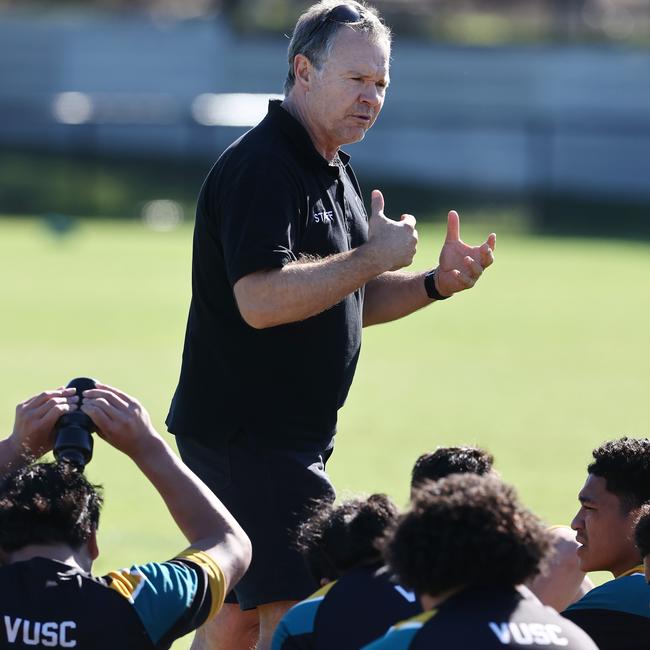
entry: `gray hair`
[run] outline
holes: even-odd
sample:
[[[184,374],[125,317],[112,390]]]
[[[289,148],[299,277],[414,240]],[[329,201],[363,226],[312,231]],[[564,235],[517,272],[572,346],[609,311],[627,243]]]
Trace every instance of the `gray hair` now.
[[[376,42],[383,40],[391,47],[391,31],[382,21],[376,9],[356,0],[323,0],[308,8],[299,18],[294,29],[288,48],[288,71],[284,86],[285,96],[289,93],[294,86],[295,80],[293,65],[296,54],[302,54],[307,57],[316,69],[320,69],[331,53],[336,35],[341,28],[347,27],[356,31],[366,33],[370,39]],[[352,24],[340,23],[335,21],[325,20],[321,26],[317,27],[328,13],[341,4],[346,4],[357,10],[361,16],[361,20]]]

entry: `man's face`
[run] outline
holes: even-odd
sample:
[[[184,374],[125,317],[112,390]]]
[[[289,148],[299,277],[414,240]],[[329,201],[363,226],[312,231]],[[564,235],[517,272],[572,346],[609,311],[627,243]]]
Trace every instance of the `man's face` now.
[[[590,474],[578,496],[581,506],[570,526],[576,531],[576,541],[581,545],[577,551],[580,568],[584,572],[599,570],[610,571],[616,576],[630,569],[641,561],[633,539],[636,510],[625,513],[620,498],[606,489],[606,479]]]
[[[324,61],[320,70],[312,69],[306,100],[307,118],[312,135],[320,146],[327,151],[336,150],[339,146],[361,140],[374,122],[382,108],[389,79],[389,46],[385,41],[373,42],[365,35],[344,27],[339,30],[335,39],[330,56]]]

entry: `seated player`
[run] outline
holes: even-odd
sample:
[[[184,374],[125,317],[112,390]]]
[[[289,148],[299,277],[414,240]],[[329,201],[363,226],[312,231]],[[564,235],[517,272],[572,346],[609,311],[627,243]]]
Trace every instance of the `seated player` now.
[[[635,540],[636,544],[644,563],[644,570],[647,582],[650,584],[650,504],[646,504],[641,508],[641,513],[635,528]]]
[[[366,542],[371,564],[338,581],[335,587],[331,582],[311,597],[294,607],[282,622],[274,640],[274,648],[356,648],[384,633],[393,622],[422,610],[413,594],[395,585],[386,569],[382,569],[376,544],[384,533],[375,526]],[[349,561],[344,562],[347,540],[359,528],[353,528],[340,518],[365,504],[357,499],[339,507],[320,506],[313,519],[302,530],[300,545],[315,575],[321,580],[336,580],[349,569]],[[411,477],[411,490],[427,480],[435,480],[453,473],[471,472],[482,474],[492,471],[493,457],[485,450],[470,446],[439,447],[422,455],[415,462]],[[322,549],[318,546],[325,526],[333,527],[326,537],[337,547],[329,552],[340,558],[336,573],[319,565]],[[371,511],[375,497],[371,497],[364,506]],[[391,522],[396,518],[397,510],[391,505]],[[335,531],[341,538],[333,536]]]
[[[396,507],[386,495],[375,494],[366,499],[352,499],[337,505],[325,502],[315,504],[312,515],[300,529],[298,543],[316,580],[323,586],[311,596],[290,609],[281,621],[273,637],[272,650],[306,649],[331,650],[357,650],[366,643],[384,633],[392,623],[421,611],[414,595],[391,580],[390,574],[382,568],[383,562],[378,543],[397,519],[398,512]]]
[[[583,628],[594,640],[601,650],[647,649],[650,645],[650,590],[643,573],[642,556],[634,541],[634,530],[644,502],[650,500],[650,439],[623,438],[605,443],[593,451],[594,460],[588,467],[588,477],[578,496],[581,506],[572,523],[579,544],[578,557],[583,571],[610,571],[615,578],[594,589],[564,611],[563,615]]]
[[[183,464],[153,428],[148,415],[137,401],[116,389],[98,383],[96,389],[84,391],[81,410],[93,420],[102,438],[131,458],[158,491],[190,546],[167,562],[152,562],[94,577],[90,573],[98,552],[96,536],[102,497],[99,489],[88,482],[79,466],[69,462],[27,464],[30,458],[52,449],[54,424],[62,414],[78,409],[79,399],[71,388],[41,394],[18,406],[13,435],[0,443],[0,542],[6,564],[0,568],[0,609],[4,619],[0,629],[0,648],[56,647],[101,650],[125,650],[169,648],[174,640],[208,621],[221,608],[226,591],[242,576],[250,561],[250,543],[244,531],[207,487]],[[141,507],[134,494],[133,508]]]
[[[438,447],[434,451],[423,454],[416,461],[411,472],[411,495],[426,481],[441,479],[455,473],[471,473],[479,475],[484,475],[493,472],[494,457],[487,451],[478,447],[463,445],[465,446],[454,446]]]
[[[579,567],[576,552],[578,546],[573,532],[566,526],[555,526],[548,530],[552,537],[552,549],[542,571],[529,582],[528,586],[543,603],[561,611],[580,598],[593,587],[593,583]],[[494,472],[494,458],[488,451],[474,446],[438,447],[435,451],[421,455],[412,469],[411,494],[427,480],[437,480],[453,473],[469,473],[483,475]]]
[[[393,626],[384,637],[366,646],[366,650],[394,650],[410,648],[454,649],[459,648],[501,649],[505,646],[535,649],[561,647],[571,650],[596,650],[596,646],[582,630],[539,601],[522,583],[535,574],[551,545],[550,535],[535,516],[520,506],[513,489],[505,485],[494,475],[455,474],[438,481],[425,484],[417,490],[409,512],[402,516],[397,528],[387,541],[386,552],[389,565],[402,584],[414,590],[420,598],[424,613]]]

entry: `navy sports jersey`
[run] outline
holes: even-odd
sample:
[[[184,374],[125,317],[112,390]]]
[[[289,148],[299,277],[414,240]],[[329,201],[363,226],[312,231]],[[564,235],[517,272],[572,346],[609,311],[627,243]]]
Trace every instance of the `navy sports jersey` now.
[[[569,650],[598,650],[597,646],[580,628],[562,617],[553,609],[542,604],[527,590],[510,587],[496,588],[479,588],[466,589],[448,598],[439,607],[397,624],[382,638],[364,647],[365,650],[402,650],[406,649],[465,650],[494,650],[509,647],[536,650],[558,648]]]
[[[577,624],[591,636],[601,650],[638,650],[650,648],[650,588],[645,579],[642,566],[638,566],[619,577],[591,590],[582,598],[564,611],[563,615]]]
[[[35,648],[75,648],[79,650],[106,650],[166,649],[178,638],[195,629],[216,613],[223,603],[226,585],[222,571],[206,553],[190,550],[169,561],[135,566],[95,578],[77,568],[57,561],[41,557],[0,567],[0,649]]]
[[[375,567],[352,570],[337,581],[328,584],[304,601],[294,606],[284,617],[277,628],[273,639],[272,650],[306,649],[321,650],[357,650],[370,641],[382,635],[395,622],[422,611],[415,594],[394,583],[385,569],[377,571]]]

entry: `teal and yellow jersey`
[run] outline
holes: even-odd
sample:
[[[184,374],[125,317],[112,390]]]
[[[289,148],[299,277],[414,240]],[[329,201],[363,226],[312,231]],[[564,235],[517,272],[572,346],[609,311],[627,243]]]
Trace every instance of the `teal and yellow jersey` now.
[[[79,650],[105,650],[168,649],[175,640],[201,625],[218,611],[224,601],[226,586],[222,571],[207,554],[191,549],[166,562],[137,565],[96,578],[75,567],[45,558],[37,558],[0,567],[0,649],[35,648],[75,648]]]
[[[328,584],[289,610],[280,623],[273,638],[272,650],[357,650],[370,641],[382,635],[395,622],[422,610],[414,594],[394,582],[387,570],[368,567],[353,570],[338,580]]]
[[[480,588],[475,587],[463,590],[448,598],[437,608],[396,624],[381,638],[365,646],[363,650],[456,650],[460,649],[501,650],[506,647],[536,650],[559,648],[567,650],[599,650],[596,646],[580,628],[563,618],[554,610],[541,604],[529,591],[510,587],[498,588]]]
[[[643,566],[639,565],[619,577],[593,589],[563,612],[564,616],[577,624],[591,636],[601,650],[638,650],[650,648],[650,588],[643,573]]]

